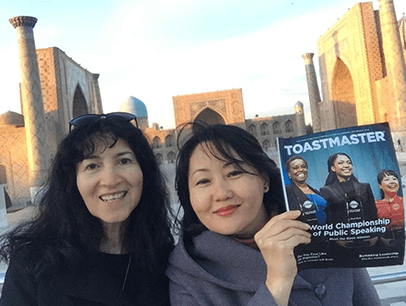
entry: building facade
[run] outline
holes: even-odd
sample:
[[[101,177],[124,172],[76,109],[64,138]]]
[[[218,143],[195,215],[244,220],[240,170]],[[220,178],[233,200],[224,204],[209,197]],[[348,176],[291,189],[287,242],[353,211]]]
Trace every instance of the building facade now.
[[[370,124],[380,122],[389,122],[395,139],[404,139],[406,135],[406,70],[405,66],[406,48],[406,18],[397,21],[393,0],[379,0],[379,10],[374,10],[372,2],[359,3],[354,6],[327,31],[319,39],[317,43],[320,72],[322,99],[320,97],[313,61],[313,54],[309,53],[303,55],[305,62],[311,108],[313,127],[315,132],[357,125]]]

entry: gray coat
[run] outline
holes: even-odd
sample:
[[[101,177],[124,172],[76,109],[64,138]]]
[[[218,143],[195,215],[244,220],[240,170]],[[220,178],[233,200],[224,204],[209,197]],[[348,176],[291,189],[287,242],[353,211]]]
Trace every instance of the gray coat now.
[[[234,305],[245,305],[254,306],[277,305],[264,284],[266,277],[266,265],[260,252],[238,242],[231,238],[208,231],[207,230],[186,244],[181,234],[178,245],[170,256],[167,274],[170,280],[170,293],[171,305],[177,306],[198,305],[216,305],[221,306]],[[296,276],[290,297],[289,305],[295,306],[304,305],[326,305],[331,306],[362,305],[369,306],[380,305],[379,297],[365,269],[311,269],[302,271]]]

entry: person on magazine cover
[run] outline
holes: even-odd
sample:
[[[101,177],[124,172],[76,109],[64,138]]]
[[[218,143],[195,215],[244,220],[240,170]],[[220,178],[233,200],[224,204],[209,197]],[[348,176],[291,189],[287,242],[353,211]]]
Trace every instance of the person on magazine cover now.
[[[301,220],[310,224],[318,224],[322,225],[326,223],[326,215],[324,211],[326,209],[327,203],[325,199],[321,197],[319,191],[318,191],[306,183],[308,176],[308,165],[306,160],[300,156],[294,156],[286,161],[285,165],[291,184],[286,186],[287,199],[291,210],[300,210],[302,213]]]
[[[219,125],[202,126],[194,123],[192,133],[180,150],[177,163],[176,185],[181,205],[184,211],[181,222],[181,231],[178,244],[170,256],[167,274],[170,279],[170,296],[172,305],[198,305],[202,306],[247,305],[251,306],[268,305],[335,305],[380,305],[378,296],[365,269],[308,269],[298,273],[294,250],[297,245],[310,242],[309,225],[296,219],[300,216],[299,210],[284,212],[285,208],[280,172],[274,161],[267,156],[258,142],[249,132],[235,126]]]
[[[399,187],[400,185],[398,176],[394,170],[383,170],[378,173],[377,179],[381,192],[382,200],[377,200],[376,203],[378,217],[383,218],[390,219],[391,223],[387,227],[387,231],[381,238],[381,240],[385,246],[395,246],[397,242],[399,243],[404,241],[404,204],[403,197],[398,196]]]
[[[378,219],[376,206],[372,191],[369,184],[359,182],[353,173],[353,164],[351,158],[345,153],[336,153],[329,156],[327,163],[329,173],[324,186],[320,190],[321,196],[326,199],[327,203],[326,213],[327,217],[327,223],[348,223],[365,220],[374,220]],[[371,239],[360,240],[356,239],[351,241],[338,241],[343,247],[350,248],[364,246],[368,247],[374,245],[379,237],[371,237]]]
[[[74,118],[69,122],[72,129],[59,146],[50,174],[47,187],[39,200],[38,215],[1,236],[0,241],[0,259],[9,263],[1,296],[0,306],[21,306],[50,305],[67,306],[74,305],[147,306],[169,305],[168,279],[165,272],[168,257],[173,248],[173,237],[171,233],[165,182],[148,141],[141,131],[131,123],[137,118],[131,113],[112,113],[102,115],[88,114]]]

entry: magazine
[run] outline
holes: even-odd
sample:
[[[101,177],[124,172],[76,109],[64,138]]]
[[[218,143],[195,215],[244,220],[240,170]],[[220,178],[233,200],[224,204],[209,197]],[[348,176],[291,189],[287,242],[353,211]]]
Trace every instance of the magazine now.
[[[311,134],[293,138],[278,138],[278,147],[281,172],[287,210],[299,210],[303,213],[299,218],[310,225],[312,240],[310,244],[295,247],[295,254],[299,270],[314,268],[347,267],[372,267],[403,264],[405,244],[405,219],[401,176],[388,123],[352,127]]]

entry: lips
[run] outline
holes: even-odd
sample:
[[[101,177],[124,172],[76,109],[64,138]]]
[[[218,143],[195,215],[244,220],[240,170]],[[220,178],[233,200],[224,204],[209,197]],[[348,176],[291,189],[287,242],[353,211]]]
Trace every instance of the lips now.
[[[213,212],[219,216],[228,216],[234,213],[235,211],[240,205],[227,205],[229,206],[222,207],[218,209],[215,211]]]
[[[121,191],[123,192],[119,192],[111,194],[103,195],[99,197],[101,200],[106,202],[110,201],[114,201],[121,200],[125,196],[127,192],[125,191]]]

